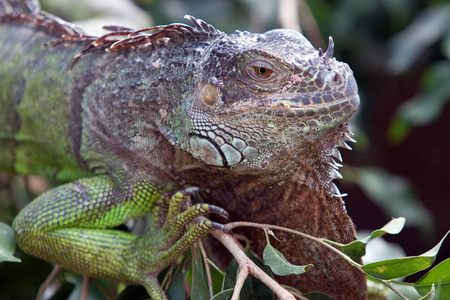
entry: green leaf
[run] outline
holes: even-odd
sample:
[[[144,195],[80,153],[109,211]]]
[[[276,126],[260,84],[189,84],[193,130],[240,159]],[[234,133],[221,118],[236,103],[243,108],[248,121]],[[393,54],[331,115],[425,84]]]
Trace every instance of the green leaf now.
[[[343,246],[342,247],[343,252],[347,255],[354,258],[360,258],[366,254],[366,245],[372,240],[385,234],[390,234],[392,235],[397,234],[403,229],[405,222],[405,218],[401,217],[399,218],[395,218],[388,223],[380,229],[373,231],[370,236],[364,239],[355,241]]]
[[[253,296],[254,297],[250,299],[267,299],[267,300],[276,298],[273,291],[265,284],[259,280],[251,276],[247,278],[246,282],[250,282],[250,286],[252,291]],[[256,256],[254,252],[250,248],[246,247],[244,251],[249,258],[263,271],[269,275],[270,277],[274,278],[273,274],[267,266],[263,262],[260,257]]]
[[[431,45],[442,39],[447,32],[450,25],[450,18],[448,17],[450,13],[450,5],[446,3],[440,3],[435,5],[431,5],[424,9],[409,23],[407,27],[391,38],[387,45],[388,53],[386,64],[387,69],[393,74],[399,75],[407,71],[416,66],[421,57],[425,55],[427,48]]]
[[[430,267],[435,260],[437,254],[440,248],[442,243],[450,231],[441,239],[441,240],[436,246],[427,252],[419,256],[406,257],[402,258],[381,261],[364,265],[362,268],[367,274],[376,278],[386,280],[400,278],[413,274]]]
[[[185,276],[183,268],[179,268],[175,274],[174,275],[171,281],[166,293],[169,299],[174,300],[182,300],[186,298],[185,287]]]
[[[236,281],[239,268],[237,261],[233,258],[228,265],[226,271],[223,281],[222,286],[222,290],[225,290],[234,288]]]
[[[281,252],[276,249],[270,244],[269,239],[266,232],[267,244],[265,250],[264,248],[263,257],[264,263],[269,266],[273,273],[280,276],[285,276],[293,274],[299,275],[305,273],[312,265],[312,264],[305,266],[299,266],[291,264]]]
[[[227,300],[231,299],[234,289],[227,289],[215,295],[211,300]]]
[[[0,263],[5,261],[14,262],[21,262],[21,260],[13,256],[14,251],[15,247],[15,242],[14,235],[13,235],[11,227],[6,224],[2,222],[0,222]]]
[[[192,254],[192,276],[191,295],[191,299],[206,300],[210,300],[209,289],[206,279],[205,274],[205,268],[203,260],[200,254],[200,251],[196,251],[196,255]]]
[[[388,131],[388,138],[391,143],[398,144],[404,140],[412,127],[417,126],[425,125],[435,120],[442,114],[444,107],[448,102],[450,98],[450,86],[448,83],[450,79],[450,63],[447,61],[441,61],[432,65],[425,70],[422,77],[421,91],[416,96],[400,105]]]
[[[225,276],[225,272],[220,269],[213,261],[209,260],[208,259],[208,263],[210,268],[212,281],[213,283],[213,293],[216,294],[222,291],[223,291],[223,284]]]
[[[434,299],[435,293],[435,286],[436,285],[432,284],[431,289],[427,294],[417,300],[430,300]],[[445,298],[440,298],[443,299]]]
[[[440,299],[450,299],[450,258],[445,260],[432,269],[414,284],[414,286],[419,294],[423,296],[426,295],[430,287],[434,284],[436,287],[436,292]]]
[[[354,241],[348,244],[343,244],[331,241],[326,239],[322,239],[323,241],[336,246],[342,247],[343,252],[347,255],[353,258],[359,258],[365,255],[366,251],[366,245],[372,240],[385,234],[397,234],[403,229],[405,222],[405,218],[401,217],[399,218],[394,218],[388,223],[380,229],[373,231],[370,236],[364,239]]]

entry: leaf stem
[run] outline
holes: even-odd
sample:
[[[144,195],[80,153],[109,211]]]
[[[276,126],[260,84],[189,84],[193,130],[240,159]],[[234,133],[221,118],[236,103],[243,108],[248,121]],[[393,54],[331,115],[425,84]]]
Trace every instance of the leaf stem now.
[[[334,252],[338,255],[343,258],[363,272],[366,273],[362,270],[362,266],[340,251],[334,247],[326,243],[320,238],[315,237],[295,230],[275,225],[257,223],[249,222],[232,222],[225,225],[231,229],[238,227],[250,227],[259,228],[265,230],[269,228],[270,229],[283,231],[297,235],[314,241],[320,244]]]
[[[389,282],[385,280],[379,280],[378,278],[378,280],[390,289],[396,294],[403,300],[408,300],[408,298],[403,295],[393,287],[390,283],[391,282]]]

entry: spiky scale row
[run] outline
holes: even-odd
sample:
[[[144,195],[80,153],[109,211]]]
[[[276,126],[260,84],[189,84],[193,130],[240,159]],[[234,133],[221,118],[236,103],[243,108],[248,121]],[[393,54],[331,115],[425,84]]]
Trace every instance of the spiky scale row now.
[[[332,156],[336,158],[340,161],[342,162],[343,161],[342,156],[340,152],[336,147],[333,151]]]
[[[332,167],[330,170],[330,176],[331,180],[337,179],[341,179],[344,177],[336,170],[344,165],[337,163],[334,159],[330,157],[328,161],[330,166]],[[343,138],[338,142],[338,146],[348,150],[353,150],[345,141],[356,143],[356,141],[351,136],[353,133],[348,129],[344,134]],[[341,193],[335,184],[331,183],[329,189],[331,194],[335,197],[344,197],[348,195],[347,193]],[[343,163],[343,160],[340,152],[336,147],[331,154],[334,157]]]

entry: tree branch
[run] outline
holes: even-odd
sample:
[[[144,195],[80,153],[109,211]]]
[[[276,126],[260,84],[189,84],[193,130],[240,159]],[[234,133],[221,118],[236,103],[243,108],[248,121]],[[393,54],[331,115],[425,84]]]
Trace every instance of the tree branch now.
[[[238,299],[239,293],[246,278],[250,275],[258,279],[273,291],[280,299],[295,300],[295,297],[261,269],[243,252],[242,247],[234,238],[227,233],[217,230],[210,233],[223,244],[234,257],[239,265],[240,271],[232,299]],[[208,220],[204,217],[198,217],[197,220]]]

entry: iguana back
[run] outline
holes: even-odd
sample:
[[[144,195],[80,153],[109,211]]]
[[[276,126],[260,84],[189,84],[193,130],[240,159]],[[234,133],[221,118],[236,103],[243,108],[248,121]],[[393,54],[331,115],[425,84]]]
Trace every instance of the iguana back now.
[[[83,174],[83,170],[79,165],[72,150],[75,146],[68,132],[79,130],[80,126],[74,126],[73,112],[71,108],[71,99],[75,98],[72,92],[76,83],[71,78],[80,79],[80,73],[68,75],[68,67],[75,54],[82,50],[83,45],[72,45],[66,48],[42,49],[43,44],[58,36],[21,24],[12,23],[0,26],[0,88],[0,156],[0,170],[22,174],[37,174],[53,177],[61,173],[59,177],[63,179],[73,179]]]
[[[181,118],[161,121],[161,116],[172,117],[165,110],[175,110],[183,104],[182,94],[192,88],[190,79],[196,71],[185,66],[199,60],[203,49],[202,40],[210,39],[208,35],[200,36],[196,43],[174,42],[164,45],[164,34],[151,46],[133,51],[105,52],[106,46],[93,49],[69,72],[75,57],[88,47],[92,40],[84,38],[77,42],[66,41],[62,44],[54,45],[61,35],[81,34],[81,30],[73,26],[69,27],[58,24],[56,19],[49,19],[50,25],[44,23],[42,28],[37,28],[28,20],[8,20],[1,27],[0,79],[1,107],[0,131],[2,160],[0,169],[20,174],[37,174],[67,180],[72,180],[84,176],[89,172],[114,172],[117,158],[132,165],[140,165],[135,159],[138,151],[147,162],[158,153],[151,153],[155,146],[152,136],[168,130],[164,122],[172,122],[170,127],[176,127]],[[50,26],[60,26],[59,30],[53,30]]]

